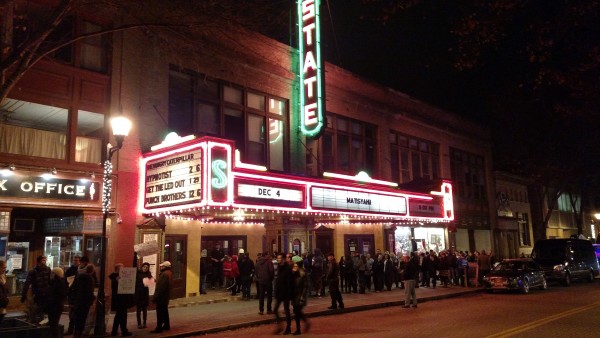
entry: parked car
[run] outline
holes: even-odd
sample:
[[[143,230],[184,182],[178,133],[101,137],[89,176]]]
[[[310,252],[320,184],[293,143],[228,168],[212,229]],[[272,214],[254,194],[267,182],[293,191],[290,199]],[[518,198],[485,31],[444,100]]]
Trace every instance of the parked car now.
[[[563,285],[570,286],[572,280],[579,279],[586,280],[593,283],[595,276],[599,275],[599,263],[592,243],[588,240],[568,238],[562,239],[552,239],[538,240],[534,246],[531,257],[542,267],[549,282],[554,281],[562,282]]]
[[[483,278],[483,283],[486,291],[491,292],[495,290],[516,290],[526,294],[529,293],[531,287],[538,287],[543,290],[547,288],[547,284],[544,272],[538,264],[531,259],[506,259],[497,264],[490,273],[486,274]]]

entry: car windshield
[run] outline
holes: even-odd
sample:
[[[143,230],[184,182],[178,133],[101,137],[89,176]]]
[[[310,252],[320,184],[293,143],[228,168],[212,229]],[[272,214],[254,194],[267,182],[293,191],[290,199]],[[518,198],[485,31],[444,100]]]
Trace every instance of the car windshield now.
[[[548,241],[550,242],[539,243],[534,249],[532,256],[534,259],[538,259],[542,260],[547,259],[554,259],[564,257],[565,253],[565,247],[564,243],[556,242]]]
[[[502,262],[496,266],[495,270],[498,271],[521,271],[523,270],[525,266],[525,262],[521,261],[504,261],[506,262]]]

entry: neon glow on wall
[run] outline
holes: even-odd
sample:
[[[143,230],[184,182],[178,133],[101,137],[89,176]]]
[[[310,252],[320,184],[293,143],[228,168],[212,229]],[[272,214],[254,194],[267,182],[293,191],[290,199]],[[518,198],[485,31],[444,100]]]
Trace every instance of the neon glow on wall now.
[[[303,134],[309,137],[317,135],[324,128],[324,112],[322,66],[321,58],[320,17],[320,0],[297,0],[299,48],[300,102],[300,127]]]

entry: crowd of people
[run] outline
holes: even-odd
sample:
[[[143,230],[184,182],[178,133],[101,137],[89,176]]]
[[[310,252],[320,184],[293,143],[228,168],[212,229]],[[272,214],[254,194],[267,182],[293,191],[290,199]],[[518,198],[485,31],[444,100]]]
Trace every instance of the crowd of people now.
[[[241,291],[243,300],[249,300],[252,281],[256,284],[259,315],[269,314],[275,316],[277,324],[276,333],[292,334],[292,312],[296,322],[295,336],[301,334],[301,322],[305,323],[307,329],[310,325],[302,311],[309,297],[323,297],[328,290],[331,301],[330,309],[344,309],[343,293],[355,293],[380,292],[389,291],[393,288],[405,289],[405,307],[417,307],[415,289],[419,287],[432,287],[468,286],[490,270],[495,258],[484,251],[465,252],[452,250],[419,252],[401,255],[378,250],[374,257],[369,254],[351,253],[336,259],[332,252],[325,255],[317,248],[313,252],[300,255],[296,252],[281,254],[258,253],[255,263],[242,248],[237,255],[228,256],[221,247],[217,242],[210,255],[203,251],[201,262],[201,270],[208,270],[211,264],[212,279],[201,278],[201,293],[205,293],[208,282],[212,289],[224,288],[234,296]],[[475,263],[477,270],[476,274],[472,264],[469,269],[469,262]],[[286,318],[280,317],[282,312]]]
[[[96,320],[94,305],[96,298],[95,292],[98,282],[94,265],[90,264],[87,256],[75,256],[72,260],[72,265],[65,269],[58,267],[51,269],[46,264],[48,259],[44,256],[37,256],[36,266],[28,272],[21,294],[21,303],[25,303],[25,311],[28,321],[36,325],[49,325],[51,338],[71,335],[81,337],[91,332]],[[166,261],[159,265],[160,273],[156,280],[151,276],[149,263],[143,263],[137,271],[135,278],[135,288],[133,293],[119,292],[119,286],[123,264],[119,263],[115,265],[114,270],[108,277],[111,282],[110,310],[115,313],[110,336],[117,336],[120,329],[121,336],[132,336],[127,327],[127,311],[135,305],[138,329],[146,328],[148,306],[151,300],[156,304],[157,326],[151,333],[157,333],[170,329],[168,306],[172,281],[171,264]],[[0,259],[0,323],[4,320],[9,301],[6,279],[6,262]],[[59,324],[65,305],[69,307],[68,318],[69,322],[67,331],[63,333]],[[150,285],[155,285],[154,295],[150,297]]]
[[[259,315],[270,314],[275,316],[277,324],[276,333],[292,334],[292,312],[296,322],[295,336],[301,334],[301,322],[305,323],[307,329],[310,325],[302,311],[309,297],[323,297],[328,290],[331,303],[328,309],[344,309],[343,293],[354,293],[381,292],[390,291],[394,288],[405,289],[405,307],[417,308],[415,288],[422,287],[431,287],[470,286],[491,269],[495,261],[494,257],[484,251],[467,252],[450,250],[422,252],[414,252],[402,255],[377,250],[376,255],[354,253],[343,255],[338,261],[331,252],[325,255],[317,248],[313,252],[300,255],[296,252],[283,254],[259,253],[254,263],[250,257],[242,248],[237,255],[227,256],[218,242],[210,255],[203,252],[201,266],[206,270],[212,262],[212,281],[202,278],[201,290],[205,290],[208,282],[212,288],[224,288],[234,296],[242,290],[242,299],[249,300],[252,281],[256,283]],[[280,316],[282,312],[285,316],[285,320]]]
[[[210,255],[204,250],[201,256],[201,294],[206,294],[208,270],[212,271],[211,288],[225,288],[232,296],[241,293],[243,300],[251,300],[251,283],[255,283],[259,305],[258,315],[270,314],[275,316],[277,324],[276,333],[292,334],[292,312],[295,320],[295,335],[300,335],[302,322],[306,332],[311,325],[302,311],[309,297],[322,297],[329,290],[332,310],[344,308],[343,293],[386,292],[393,288],[405,289],[405,307],[417,308],[415,287],[432,287],[469,286],[490,271],[496,259],[484,250],[471,252],[445,250],[438,253],[432,250],[401,255],[378,250],[374,256],[354,252],[336,259],[333,253],[324,254],[317,248],[311,253],[258,253],[255,263],[244,250],[240,249],[237,255],[227,256],[218,242]],[[51,326],[52,336],[60,336],[58,325],[65,303],[69,305],[69,325],[66,334],[82,337],[90,321],[90,312],[95,300],[94,289],[97,283],[95,269],[86,256],[73,258],[73,264],[65,271],[61,268],[50,269],[46,264],[46,256],[39,256],[35,267],[29,272],[23,288],[21,302],[26,303],[29,322]],[[124,264],[116,264],[113,272],[108,276],[111,281],[111,309],[115,314],[110,336],[117,336],[120,329],[121,336],[130,336],[131,332],[127,328],[127,310],[135,306],[138,330],[146,328],[147,311],[151,298],[156,305],[157,327],[149,333],[159,333],[170,328],[168,309],[172,281],[171,264],[167,260],[159,265],[161,274],[155,280],[150,272],[150,264],[145,263],[138,269],[134,294],[119,294],[120,272]],[[6,262],[0,260],[0,322],[5,318],[8,296],[5,284]],[[149,287],[155,283],[154,295],[150,298]],[[280,314],[281,306],[285,317],[285,326]]]

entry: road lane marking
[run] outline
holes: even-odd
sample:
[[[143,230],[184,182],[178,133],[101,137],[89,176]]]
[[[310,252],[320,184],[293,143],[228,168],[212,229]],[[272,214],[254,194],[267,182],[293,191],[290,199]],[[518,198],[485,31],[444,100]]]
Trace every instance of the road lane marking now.
[[[547,317],[519,326],[485,337],[488,338],[492,338],[507,337],[535,328],[556,320],[576,314],[580,312],[586,311],[595,307],[600,306],[600,301],[588,305],[576,308],[566,311]]]

